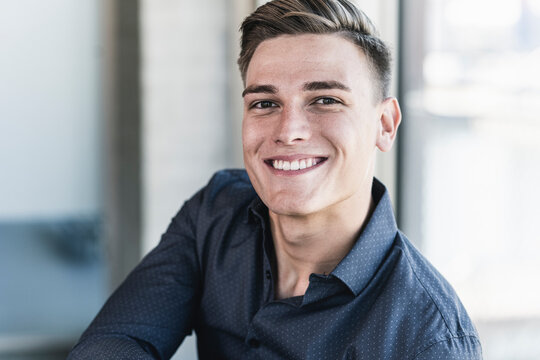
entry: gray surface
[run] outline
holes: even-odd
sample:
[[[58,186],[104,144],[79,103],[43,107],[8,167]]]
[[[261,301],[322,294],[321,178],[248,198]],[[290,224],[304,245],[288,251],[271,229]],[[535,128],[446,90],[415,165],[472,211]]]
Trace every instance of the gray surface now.
[[[76,340],[105,301],[106,293],[106,269],[101,252],[91,245],[91,238],[77,238],[77,234],[85,233],[67,225],[68,229],[56,222],[35,224],[22,223],[8,224],[0,222],[0,356],[9,353],[12,359],[18,351],[29,351],[43,354],[49,351],[62,352]],[[86,246],[75,246],[76,242],[86,242]],[[62,237],[62,234],[72,236],[71,238]]]

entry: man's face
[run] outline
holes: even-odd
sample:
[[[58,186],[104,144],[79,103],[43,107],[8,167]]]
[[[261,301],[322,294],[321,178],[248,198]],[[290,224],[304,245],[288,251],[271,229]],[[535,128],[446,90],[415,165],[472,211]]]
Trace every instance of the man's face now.
[[[383,102],[377,101],[376,87],[365,55],[355,44],[337,35],[307,35],[282,36],[262,42],[255,51],[246,73],[246,89],[244,93],[244,114],[242,131],[244,162],[251,181],[257,193],[273,213],[287,215],[308,215],[323,211],[346,201],[353,201],[370,195],[375,153],[381,132],[381,114],[383,110]]]

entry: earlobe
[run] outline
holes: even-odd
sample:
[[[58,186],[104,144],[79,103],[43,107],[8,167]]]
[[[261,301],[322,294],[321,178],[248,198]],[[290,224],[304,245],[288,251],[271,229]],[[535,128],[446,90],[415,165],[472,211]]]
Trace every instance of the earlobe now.
[[[391,97],[384,100],[381,104],[380,127],[376,146],[382,151],[386,152],[390,150],[394,142],[401,119],[401,112],[399,104],[396,98]]]

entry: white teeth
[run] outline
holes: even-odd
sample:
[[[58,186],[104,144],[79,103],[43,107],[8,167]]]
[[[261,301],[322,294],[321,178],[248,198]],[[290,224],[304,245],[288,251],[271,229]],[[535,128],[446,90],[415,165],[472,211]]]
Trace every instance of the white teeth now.
[[[281,160],[272,160],[272,164],[275,169],[287,171],[293,171],[305,169],[313,166],[317,164],[317,160],[314,158],[307,158],[309,159],[293,160],[292,162]]]
[[[287,171],[291,169],[291,163],[288,161],[283,161],[283,170]]]

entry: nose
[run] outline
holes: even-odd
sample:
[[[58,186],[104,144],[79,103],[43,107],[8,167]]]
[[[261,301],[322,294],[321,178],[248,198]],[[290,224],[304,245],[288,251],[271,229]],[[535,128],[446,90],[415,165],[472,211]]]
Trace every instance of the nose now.
[[[274,134],[274,141],[279,144],[288,145],[292,145],[307,140],[311,137],[311,127],[308,119],[303,110],[299,107],[289,106],[291,107],[284,107],[278,119]]]

